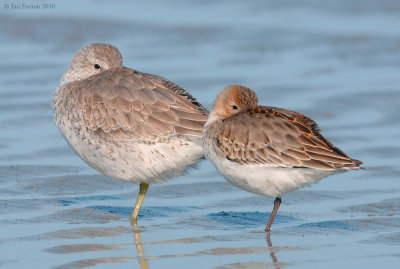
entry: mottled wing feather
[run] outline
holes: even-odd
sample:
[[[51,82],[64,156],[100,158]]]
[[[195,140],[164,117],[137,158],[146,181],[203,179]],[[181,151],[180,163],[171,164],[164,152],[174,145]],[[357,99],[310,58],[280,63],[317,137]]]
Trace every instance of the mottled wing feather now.
[[[147,75],[140,73],[128,68],[121,68],[113,70],[109,70],[83,81],[66,86],[69,97],[64,105],[66,110],[72,113],[77,110],[78,118],[84,126],[94,131],[103,132],[113,138],[131,138],[152,140],[162,137],[168,137],[175,134],[201,136],[203,126],[208,116],[208,111],[201,111],[188,99],[172,91],[158,81]]]
[[[168,80],[163,77],[155,75],[144,73],[143,74],[143,75],[164,86],[174,93],[179,95],[189,100],[195,106],[197,110],[203,114],[208,114],[208,111],[199,103],[195,97],[194,97],[188,92],[175,83]]]
[[[277,113],[281,113],[281,116],[286,117],[293,122],[295,122],[301,129],[300,125],[304,125],[306,128],[310,129],[313,133],[318,139],[318,141],[322,142],[324,145],[328,145],[333,151],[340,155],[342,155],[348,157],[343,151],[336,147],[320,134],[320,129],[317,123],[316,122],[300,113],[281,108],[273,107],[264,107],[267,109],[273,110],[275,114]],[[362,163],[361,161],[352,159],[357,163],[355,164],[361,165]]]
[[[331,170],[338,168],[345,168],[358,167],[360,162],[352,159],[330,143],[320,134],[318,126],[314,121],[301,114],[292,111],[270,107],[257,107],[257,108],[240,113],[224,120],[220,127],[217,137],[217,142],[219,147],[229,160],[234,161],[240,164],[265,164],[273,166],[298,167],[304,167]]]

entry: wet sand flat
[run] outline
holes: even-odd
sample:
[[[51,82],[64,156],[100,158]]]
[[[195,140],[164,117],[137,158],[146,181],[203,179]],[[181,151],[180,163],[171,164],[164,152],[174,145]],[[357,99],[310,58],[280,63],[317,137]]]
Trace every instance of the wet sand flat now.
[[[397,268],[400,261],[400,153],[400,75],[400,6],[397,0],[365,1],[358,0],[327,2],[311,1],[205,1],[172,1],[58,2],[54,10],[0,10],[0,230],[0,268],[206,268],[231,269],[254,268]],[[271,210],[273,198],[257,196],[233,187],[220,176],[209,162],[204,160],[186,174],[163,185],[151,185],[139,216],[137,229],[130,226],[129,219],[138,191],[138,185],[121,182],[101,175],[86,165],[68,146],[53,123],[52,96],[62,75],[77,49],[91,42],[111,43],[120,49],[126,65],[141,71],[162,75],[188,89],[208,110],[221,89],[229,84],[244,84],[256,91],[262,104],[287,108],[308,115],[318,122],[325,136],[352,157],[362,160],[366,169],[336,175],[282,197],[282,204],[268,237],[263,231]]]

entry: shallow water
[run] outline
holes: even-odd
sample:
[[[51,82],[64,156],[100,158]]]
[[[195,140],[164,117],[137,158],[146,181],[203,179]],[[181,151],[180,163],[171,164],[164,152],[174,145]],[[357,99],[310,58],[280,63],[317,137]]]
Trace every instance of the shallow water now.
[[[0,266],[6,268],[182,268],[397,268],[400,261],[400,143],[400,89],[400,5],[398,1],[309,1],[173,1],[71,1],[57,2],[54,10],[5,9],[3,2],[0,8],[0,211]],[[351,156],[364,161],[365,170],[336,175],[282,197],[283,202],[269,238],[263,231],[273,205],[273,198],[255,196],[229,185],[207,161],[202,161],[195,170],[165,184],[151,186],[140,214],[139,227],[133,230],[129,224],[129,218],[138,190],[138,185],[116,181],[98,174],[77,157],[62,138],[52,121],[51,96],[73,55],[81,46],[93,42],[104,42],[116,45],[123,55],[125,65],[143,71],[162,75],[190,90],[209,109],[218,92],[227,84],[244,84],[258,92],[261,104],[284,107],[306,114],[318,122],[325,136]]]

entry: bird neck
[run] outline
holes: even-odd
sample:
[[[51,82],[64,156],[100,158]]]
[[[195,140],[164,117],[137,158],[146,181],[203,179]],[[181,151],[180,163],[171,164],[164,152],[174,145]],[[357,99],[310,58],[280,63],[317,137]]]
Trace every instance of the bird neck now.
[[[208,119],[204,126],[206,128],[215,122],[219,120],[221,120],[221,118],[217,113],[216,114],[214,110],[212,110],[209,115]]]

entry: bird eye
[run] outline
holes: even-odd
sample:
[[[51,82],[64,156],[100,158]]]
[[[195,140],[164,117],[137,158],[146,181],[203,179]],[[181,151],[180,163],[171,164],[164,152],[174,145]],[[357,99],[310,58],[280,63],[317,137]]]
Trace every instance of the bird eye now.
[[[94,67],[96,69],[100,69],[102,67],[98,64],[95,64]]]
[[[235,105],[232,106],[232,107],[234,110],[238,110],[238,107]]]

